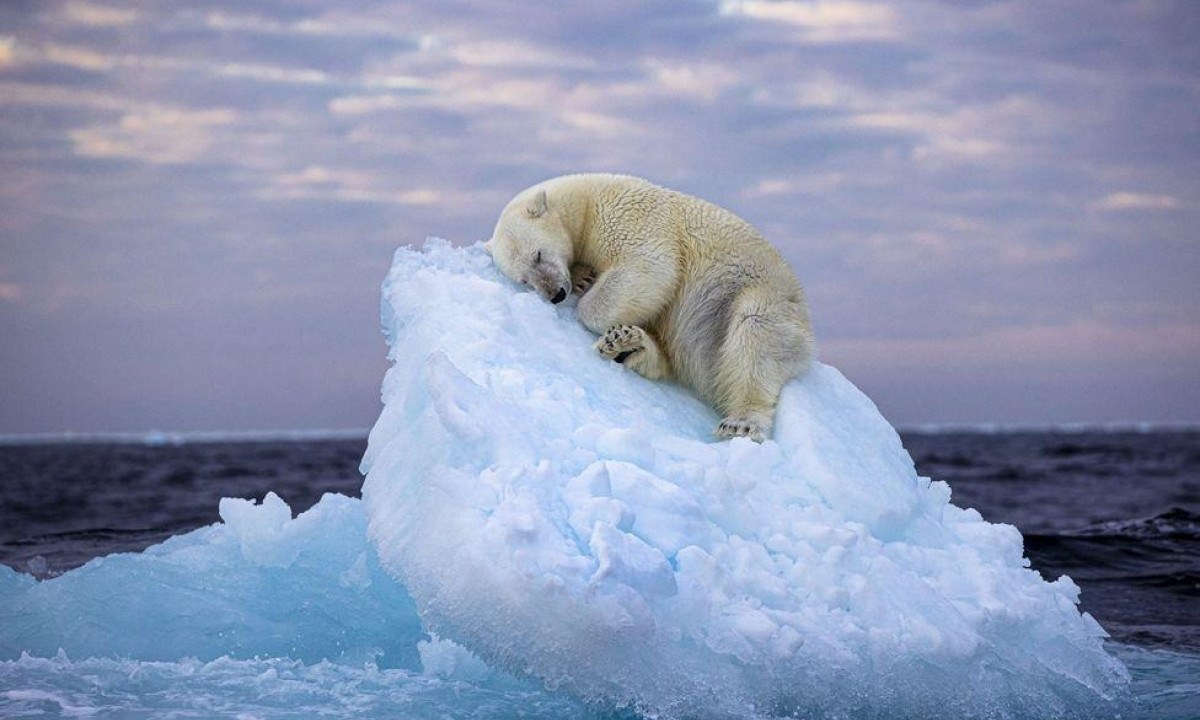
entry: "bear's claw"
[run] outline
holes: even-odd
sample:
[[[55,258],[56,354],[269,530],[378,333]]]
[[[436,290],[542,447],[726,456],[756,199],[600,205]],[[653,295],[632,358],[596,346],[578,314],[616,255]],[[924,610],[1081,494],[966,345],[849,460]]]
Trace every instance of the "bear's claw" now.
[[[727,417],[719,424],[714,433],[718,438],[723,440],[735,437],[746,437],[761,444],[766,438],[766,433],[764,428],[758,421],[743,417]]]
[[[645,338],[643,329],[629,325],[616,325],[609,328],[607,332],[596,342],[595,347],[601,355],[622,364],[634,353],[644,350],[645,346]]]

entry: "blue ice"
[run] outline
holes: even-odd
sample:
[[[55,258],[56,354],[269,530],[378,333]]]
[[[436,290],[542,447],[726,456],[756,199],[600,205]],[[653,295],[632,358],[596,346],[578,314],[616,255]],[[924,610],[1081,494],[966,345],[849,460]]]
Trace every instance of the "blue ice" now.
[[[569,306],[551,306],[500,277],[481,248],[430,242],[423,250],[400,249],[383,287],[383,322],[393,364],[382,383],[383,409],[369,439],[362,501],[330,494],[297,518],[280,498],[222,501],[220,522],[137,554],[110,556],[46,582],[0,568],[0,713],[115,714],[124,717],[235,712],[267,716],[572,717],[625,710],[661,717],[1099,717],[1121,712],[1130,675],[1104,648],[1104,630],[1077,607],[1078,589],[1068,577],[1048,582],[1027,566],[1019,532],[951,504],[949,486],[918,476],[897,435],[867,398],[833,368],[819,364],[784,391],[773,440],[714,442],[715,414],[680,387],[647,381],[597,356]]]

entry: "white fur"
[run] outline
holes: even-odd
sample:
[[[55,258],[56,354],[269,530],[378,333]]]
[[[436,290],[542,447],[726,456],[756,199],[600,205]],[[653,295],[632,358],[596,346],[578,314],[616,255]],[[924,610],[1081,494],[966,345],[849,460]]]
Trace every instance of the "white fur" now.
[[[712,203],[629,176],[590,174],[558,177],[521,192],[504,208],[487,248],[502,272],[554,301],[573,291],[580,295],[577,314],[584,325],[601,336],[597,350],[651,379],[672,378],[694,389],[726,416],[715,432],[722,437],[747,436],[760,441],[768,435],[782,385],[806,368],[813,355],[813,339],[802,287],[782,256],[747,222]]]

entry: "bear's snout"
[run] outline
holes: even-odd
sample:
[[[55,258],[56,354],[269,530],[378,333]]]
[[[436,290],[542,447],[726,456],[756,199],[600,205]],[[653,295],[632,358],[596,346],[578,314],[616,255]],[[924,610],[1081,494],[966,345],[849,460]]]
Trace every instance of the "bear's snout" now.
[[[567,298],[567,293],[565,289],[560,288],[556,294],[550,299],[552,303],[556,304],[560,303]]]

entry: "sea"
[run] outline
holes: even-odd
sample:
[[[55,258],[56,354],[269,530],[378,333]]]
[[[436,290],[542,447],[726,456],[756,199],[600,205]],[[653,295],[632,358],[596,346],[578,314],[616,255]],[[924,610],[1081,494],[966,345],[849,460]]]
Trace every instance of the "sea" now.
[[[1068,574],[1082,589],[1081,604],[1110,634],[1109,649],[1129,667],[1138,709],[1128,717],[1200,719],[1200,428],[1103,428],[1072,427],[1029,430],[916,428],[901,433],[920,474],[950,483],[955,505],[976,508],[987,521],[1009,523],[1021,530],[1030,564],[1049,580]],[[0,438],[0,563],[41,579],[52,578],[105,555],[139,552],[172,536],[218,522],[217,505],[222,497],[261,498],[270,491],[280,496],[299,514],[327,492],[358,496],[363,481],[357,467],[366,447],[365,432],[284,436],[176,435]],[[7,703],[7,708],[43,708],[49,717],[72,714],[69,704],[38,703],[36,694],[29,702]],[[124,717],[101,706],[84,714],[99,717]]]

